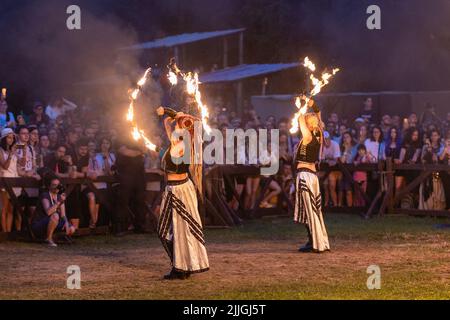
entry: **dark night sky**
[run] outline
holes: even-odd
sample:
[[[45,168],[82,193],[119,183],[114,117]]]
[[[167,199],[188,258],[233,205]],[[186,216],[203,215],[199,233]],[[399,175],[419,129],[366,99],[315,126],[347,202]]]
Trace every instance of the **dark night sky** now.
[[[71,93],[75,82],[117,72],[117,48],[137,42],[179,33],[245,27],[245,62],[250,63],[296,61],[307,54],[321,66],[333,65],[341,67],[342,71],[328,91],[417,90],[433,90],[450,89],[450,0],[370,0],[270,0],[223,0],[219,1],[197,0],[126,1],[102,0],[89,1],[43,0],[2,0],[0,6],[0,32],[2,39],[0,50],[0,86],[8,87],[11,101],[18,105],[29,105],[35,98],[46,99],[53,95]],[[186,64],[191,67],[203,64],[209,69],[214,63],[221,63],[221,41],[212,41],[189,46],[186,52]],[[122,68],[132,70],[147,63],[162,63],[170,57],[152,56],[146,52],[139,59],[135,56],[122,56]],[[69,31],[66,27],[66,6],[77,3],[82,9],[82,31]],[[369,4],[378,4],[382,11],[382,31],[371,31],[366,28],[366,9]],[[276,87],[270,87],[275,92],[290,93],[300,87],[290,79],[293,73],[285,73]]]

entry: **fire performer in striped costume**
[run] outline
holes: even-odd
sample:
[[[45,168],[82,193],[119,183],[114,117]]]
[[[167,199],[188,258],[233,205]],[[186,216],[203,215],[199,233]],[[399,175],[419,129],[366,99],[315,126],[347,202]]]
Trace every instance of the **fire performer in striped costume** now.
[[[158,234],[166,251],[171,259],[172,269],[163,279],[186,279],[193,273],[203,272],[209,270],[209,264],[198,206],[197,192],[201,192],[201,156],[199,161],[195,161],[201,153],[201,146],[196,145],[194,140],[198,141],[194,134],[201,134],[201,125],[199,130],[194,130],[194,125],[197,118],[168,108],[159,107],[156,113],[161,116],[166,115],[164,122],[167,135],[171,143],[162,160],[162,166],[167,178],[167,185],[164,192],[158,226]],[[175,122],[175,131],[171,128]]]
[[[321,125],[321,118],[319,109],[312,99],[303,96],[302,99],[304,104],[303,108],[312,107],[313,112],[301,112],[298,119],[302,135],[302,139],[297,149],[295,158],[297,166],[296,193],[294,221],[305,225],[308,235],[308,242],[303,246],[299,248],[299,252],[320,252],[329,251],[330,249],[327,233],[322,215],[320,186],[316,171],[316,165],[320,160],[321,151],[323,142],[323,135]]]

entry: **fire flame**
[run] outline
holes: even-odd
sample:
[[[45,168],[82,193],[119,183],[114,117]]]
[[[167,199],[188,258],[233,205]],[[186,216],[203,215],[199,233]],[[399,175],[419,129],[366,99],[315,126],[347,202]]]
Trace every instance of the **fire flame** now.
[[[321,78],[320,80],[311,73],[310,78],[313,85],[313,89],[311,91],[309,95],[311,97],[306,97],[304,105],[302,107],[300,97],[297,97],[295,104],[298,110],[295,114],[292,120],[290,132],[293,134],[297,132],[299,128],[298,119],[300,116],[305,114],[307,110],[308,103],[312,97],[316,95],[321,92],[321,89],[329,83],[330,78],[341,70],[338,68],[334,68],[331,73],[325,72],[321,74]],[[312,72],[316,70],[315,64],[306,56],[304,60],[303,66],[307,68]]]
[[[172,85],[176,85],[178,82],[177,73],[182,77],[186,84],[186,92],[194,98],[201,115],[202,126],[207,133],[211,133],[211,127],[208,125],[209,113],[207,106],[202,102],[202,98],[201,93],[199,89],[200,82],[198,77],[198,73],[193,73],[189,72],[187,73],[183,73],[174,65],[175,72],[170,70],[167,76],[169,80]]]
[[[130,94],[130,102],[126,116],[127,121],[131,123],[132,129],[131,134],[134,140],[138,141],[141,139],[143,139],[145,145],[149,150],[156,151],[156,147],[146,136],[143,130],[139,128],[134,118],[134,102],[138,97],[141,90],[142,86],[146,83],[148,75],[151,71],[151,68],[148,68],[145,72],[142,78],[137,82],[138,88],[133,89]]]
[[[169,72],[167,76],[169,80],[169,81],[173,87],[174,86],[177,85],[178,81],[178,77],[177,76],[174,72],[170,71]]]

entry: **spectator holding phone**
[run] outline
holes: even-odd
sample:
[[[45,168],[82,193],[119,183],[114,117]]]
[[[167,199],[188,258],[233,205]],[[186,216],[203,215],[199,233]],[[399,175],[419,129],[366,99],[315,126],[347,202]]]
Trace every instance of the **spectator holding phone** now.
[[[6,128],[1,131],[0,146],[0,177],[18,177],[16,147],[16,136],[11,128]],[[1,226],[3,232],[11,232],[13,223],[13,206],[9,196],[5,189],[1,189],[1,196],[2,207],[1,214]],[[16,196],[20,196],[21,189],[19,188],[12,188]],[[16,223],[20,223],[20,221],[16,221]]]
[[[66,216],[66,211],[65,204],[66,196],[60,181],[56,176],[48,178],[47,190],[40,194],[39,203],[35,214],[32,221],[32,231],[36,237],[44,238],[47,245],[51,247],[57,247],[57,245],[54,241],[53,236],[55,232],[65,231],[67,240],[71,242],[71,237],[76,230],[75,227],[70,224]]]

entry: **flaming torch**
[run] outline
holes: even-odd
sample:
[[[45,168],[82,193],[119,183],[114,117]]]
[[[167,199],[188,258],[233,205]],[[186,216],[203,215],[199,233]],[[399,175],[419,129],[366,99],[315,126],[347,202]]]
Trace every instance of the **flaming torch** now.
[[[305,103],[302,107],[301,98],[297,96],[295,104],[298,110],[295,114],[292,120],[290,132],[293,134],[297,132],[299,128],[298,119],[300,115],[304,115],[306,113],[309,100],[314,96],[320,93],[321,89],[329,83],[329,79],[334,75],[341,69],[336,68],[331,71],[331,73],[327,72],[323,72],[321,75],[321,79],[316,78],[313,73],[309,77],[313,85],[313,88],[310,93],[306,96]],[[315,64],[306,56],[304,60],[303,66],[310,70],[312,73],[316,70]]]
[[[156,147],[146,136],[143,130],[139,128],[134,118],[134,104],[140,93],[142,88],[146,82],[148,75],[151,71],[151,68],[148,68],[145,72],[141,79],[137,83],[137,88],[130,90],[130,102],[126,116],[127,121],[130,122],[132,130],[131,134],[134,140],[139,141],[137,140],[143,139],[145,145],[148,149],[152,151],[156,151]]]
[[[168,76],[169,81],[172,85],[176,85],[178,82],[178,75],[185,81],[186,85],[186,92],[194,98],[201,115],[201,119],[202,123],[204,129],[208,134],[211,133],[211,129],[208,123],[209,116],[209,112],[207,107],[202,101],[201,93],[199,89],[200,81],[199,83],[198,73],[193,73],[189,72],[184,74],[177,66],[174,58],[172,58],[168,66],[169,71]]]

